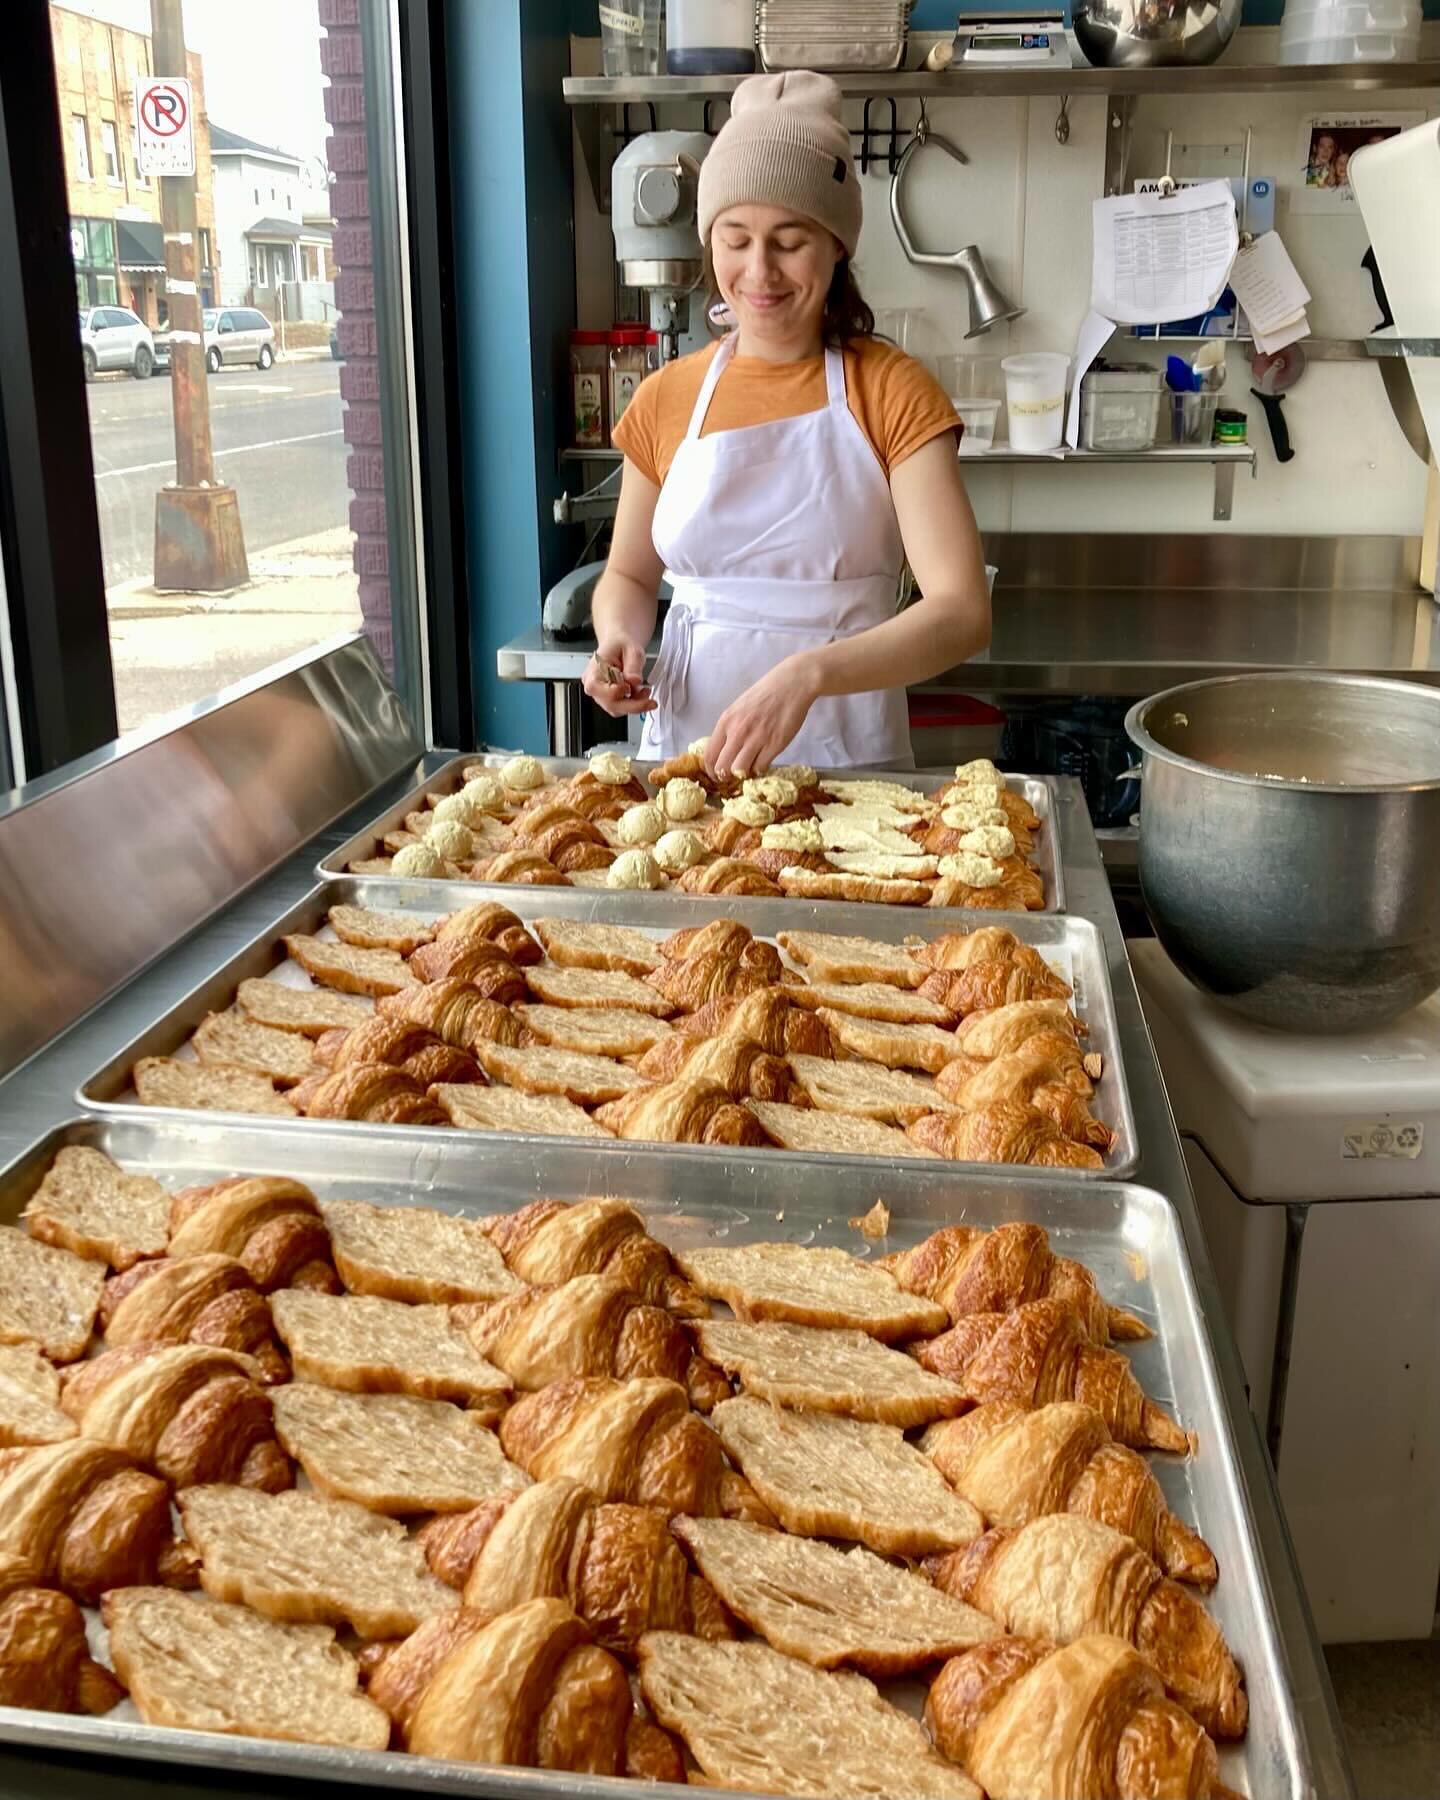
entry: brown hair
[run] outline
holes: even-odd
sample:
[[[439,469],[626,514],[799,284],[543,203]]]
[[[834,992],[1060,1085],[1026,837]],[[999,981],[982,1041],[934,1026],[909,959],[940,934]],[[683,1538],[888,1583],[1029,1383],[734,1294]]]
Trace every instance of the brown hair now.
[[[860,292],[848,256],[842,256],[835,266],[822,314],[821,332],[824,345],[838,348],[851,339],[873,336],[875,328],[874,313]],[[703,278],[707,296],[707,309],[724,299],[717,281],[709,242],[703,249]]]

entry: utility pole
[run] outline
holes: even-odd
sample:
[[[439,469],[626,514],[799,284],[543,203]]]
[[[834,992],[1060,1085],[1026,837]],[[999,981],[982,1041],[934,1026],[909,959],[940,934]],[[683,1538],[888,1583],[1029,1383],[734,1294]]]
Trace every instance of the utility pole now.
[[[160,176],[159,180],[171,343],[171,380],[177,481],[160,489],[156,498],[154,584],[159,590],[221,592],[248,582],[249,574],[236,492],[215,481],[201,305],[198,284],[198,240],[195,176]],[[151,0],[153,75],[188,76],[181,0]]]

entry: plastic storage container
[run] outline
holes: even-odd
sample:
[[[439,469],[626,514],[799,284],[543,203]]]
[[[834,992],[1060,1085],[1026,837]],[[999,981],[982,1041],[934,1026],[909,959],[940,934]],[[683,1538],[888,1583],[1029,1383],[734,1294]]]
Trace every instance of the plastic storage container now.
[[[672,75],[689,76],[751,73],[756,67],[754,0],[669,0],[666,27],[666,70]]]
[[[663,0],[599,0],[598,11],[602,49],[602,68],[605,77],[646,76],[660,73],[661,24]]]
[[[573,330],[570,334],[571,406],[571,444],[578,448],[604,448],[608,440],[607,396],[610,334],[603,331]]]
[[[1061,353],[1029,352],[1004,357],[1001,365],[1005,375],[1010,447],[1021,453],[1044,453],[1059,447],[1062,439],[1069,358]]]
[[[1005,384],[1001,356],[966,353],[948,353],[937,357],[937,376],[944,390],[958,409],[961,400],[1004,400]]]
[[[1288,0],[1281,25],[1278,55],[1279,63],[1315,65],[1379,61],[1418,60],[1423,14],[1419,0]]]
[[[1159,432],[1165,383],[1164,371],[1147,364],[1113,364],[1104,369],[1091,369],[1081,380],[1080,445],[1084,450],[1139,451],[1152,448]]]
[[[1002,402],[998,399],[971,399],[959,398],[953,402],[964,426],[960,444],[960,454],[978,455],[989,449],[993,444]]]
[[[1176,444],[1210,444],[1215,434],[1216,413],[1223,390],[1205,392],[1171,394],[1172,441]]]

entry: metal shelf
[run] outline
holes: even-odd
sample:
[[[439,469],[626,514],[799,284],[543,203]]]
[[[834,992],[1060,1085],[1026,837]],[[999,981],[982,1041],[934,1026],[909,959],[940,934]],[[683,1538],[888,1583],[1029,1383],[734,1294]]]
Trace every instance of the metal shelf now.
[[[959,455],[962,466],[1044,466],[1118,464],[1140,467],[1212,466],[1214,470],[1214,520],[1225,521],[1232,516],[1235,471],[1238,467],[1248,466],[1254,479],[1257,462],[1255,448],[1248,443],[1239,445],[1202,444],[1164,445],[1141,451],[1117,451],[1068,449],[1053,453],[1027,453],[1001,449]],[[559,453],[560,464],[617,465],[622,459],[621,451],[605,448],[582,449],[564,448]]]
[[[1146,69],[1109,69],[1081,66],[1070,69],[1018,69],[837,73],[834,77],[845,96],[925,99],[1081,95],[1089,93],[1119,96],[1170,95],[1213,95],[1229,93],[1326,90],[1352,92],[1426,88],[1440,80],[1440,59],[1417,62],[1326,65],[1256,65],[1222,61],[1213,65]],[[571,77],[563,81],[564,98],[572,106],[631,102],[698,101],[729,96],[745,76]]]

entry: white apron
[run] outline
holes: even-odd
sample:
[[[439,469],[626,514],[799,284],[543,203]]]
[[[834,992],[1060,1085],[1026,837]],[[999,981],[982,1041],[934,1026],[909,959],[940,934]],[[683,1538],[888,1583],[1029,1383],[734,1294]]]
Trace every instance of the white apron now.
[[[824,409],[792,418],[700,436],[716,384],[735,351],[733,335],[717,349],[656,505],[652,536],[674,590],[651,682],[658,708],[647,716],[640,755],[665,759],[710,733],[725,707],[788,655],[863,631],[894,616],[903,546],[886,476],[847,404],[843,355],[832,348],[824,352],[828,401]],[[864,764],[913,767],[906,691],[902,688],[818,699],[783,759],[829,769]]]

